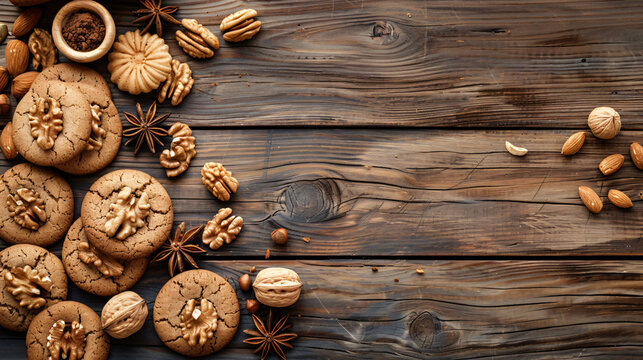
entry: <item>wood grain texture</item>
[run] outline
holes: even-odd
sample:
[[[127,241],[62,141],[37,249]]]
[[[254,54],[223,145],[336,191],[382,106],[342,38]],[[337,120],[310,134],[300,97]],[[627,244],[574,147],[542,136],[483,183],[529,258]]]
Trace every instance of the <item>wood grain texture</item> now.
[[[177,179],[167,179],[157,157],[147,152],[134,157],[129,147],[122,149],[113,165],[102,173],[119,168],[133,168],[147,172],[161,181],[174,201],[175,222],[186,221],[190,226],[208,222],[220,207],[231,207],[236,215],[244,217],[244,228],[237,241],[208,253],[212,256],[245,256],[262,257],[269,247],[273,256],[406,256],[527,255],[643,255],[641,173],[629,160],[629,143],[643,138],[643,132],[627,131],[607,143],[589,135],[581,152],[571,158],[560,155],[560,148],[571,131],[510,131],[376,130],[246,129],[242,130],[195,130],[198,153],[187,172]],[[206,161],[222,162],[240,182],[240,188],[230,202],[219,202],[201,183],[200,169]],[[599,193],[605,203],[604,211],[592,216],[577,196],[579,185],[587,185]],[[626,154],[626,163],[615,175],[603,176],[597,166],[604,156],[613,153]],[[75,192],[77,217],[85,193],[98,176],[68,178]],[[635,203],[634,209],[624,210],[610,205],[606,196],[611,187],[627,193]],[[291,233],[287,247],[275,247],[268,234],[277,227],[284,227]],[[504,148],[505,139],[531,150],[525,158],[512,157]],[[3,160],[0,167],[4,171],[10,164]],[[311,237],[311,243],[303,242],[301,237]]]
[[[189,60],[197,81],[193,93],[174,111],[195,126],[393,126],[581,128],[593,107],[610,105],[622,113],[625,129],[643,129],[643,103],[640,94],[643,82],[638,75],[643,71],[643,31],[639,25],[643,16],[643,3],[635,0],[623,1],[571,0],[473,2],[449,0],[415,0],[385,1],[341,0],[325,1],[309,0],[249,1],[167,1],[163,3],[180,5],[179,18],[196,18],[220,36],[218,24],[225,15],[245,7],[257,8],[262,25],[260,33],[250,41],[234,44],[224,42],[213,59],[202,61]],[[109,1],[108,5],[118,25],[118,34],[133,29],[131,11],[136,1]],[[173,37],[176,27],[168,26],[164,34],[172,54],[183,61],[190,59],[178,47]],[[4,1],[0,8],[0,20],[11,23],[17,14],[16,8]],[[117,107],[132,106],[135,98],[115,90]],[[55,1],[40,23],[46,27],[61,1]],[[92,65],[105,72],[105,59]]]
[[[200,266],[230,278],[241,301],[252,294],[240,292],[236,279],[254,265],[259,269],[269,266],[287,266],[297,271],[305,283],[300,300],[288,310],[294,330],[300,337],[294,341],[295,349],[287,353],[289,359],[337,359],[502,358],[608,358],[634,358],[643,351],[643,265],[641,261],[566,261],[423,261],[419,262],[364,260],[366,261],[302,262],[261,261],[257,262],[202,261]],[[143,329],[126,340],[112,340],[112,358],[167,359],[176,357],[160,343],[154,331],[150,316]],[[159,289],[168,278],[166,267],[158,265],[151,268],[135,288],[151,305]],[[20,334],[0,330],[0,345],[6,360],[23,358],[24,350]],[[232,344],[215,357],[229,359],[251,359],[251,347],[240,342],[246,337],[239,330]],[[69,298],[81,299],[99,313],[106,299],[87,295],[74,287]],[[240,329],[251,327],[250,317],[243,308]],[[425,275],[415,273],[417,267],[424,268]],[[372,272],[371,266],[378,266],[378,272]]]

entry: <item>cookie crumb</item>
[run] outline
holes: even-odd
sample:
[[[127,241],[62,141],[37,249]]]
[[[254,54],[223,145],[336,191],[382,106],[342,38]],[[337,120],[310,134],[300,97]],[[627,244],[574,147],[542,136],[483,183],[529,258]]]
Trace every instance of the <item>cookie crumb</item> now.
[[[269,259],[270,255],[270,249],[266,249],[265,259]]]
[[[394,282],[399,282],[399,279],[398,278],[394,278]]]
[[[301,318],[301,314],[297,314],[297,317],[300,318]]]
[[[376,267],[372,267],[371,271],[372,269],[372,272],[378,272],[378,268]]]
[[[256,266],[252,266],[250,269],[251,274],[252,273],[255,273],[256,269]]]
[[[421,268],[417,268],[416,271],[416,273],[421,275],[424,274],[424,270]]]
[[[308,237],[303,237],[303,241],[306,241],[304,242],[309,243],[311,239]]]
[[[412,17],[412,14],[411,13],[407,13],[407,17],[410,18]]]

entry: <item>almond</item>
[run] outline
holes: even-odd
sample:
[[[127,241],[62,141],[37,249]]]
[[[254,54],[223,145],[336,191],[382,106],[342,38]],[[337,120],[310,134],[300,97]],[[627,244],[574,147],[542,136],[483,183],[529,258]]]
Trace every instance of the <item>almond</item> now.
[[[5,53],[6,62],[7,68],[10,74],[14,77],[25,72],[28,66],[29,62],[29,52],[27,44],[23,41],[14,39],[8,42],[6,46]]]
[[[629,208],[633,207],[633,204],[630,198],[624,193],[618,190],[612,189],[610,189],[608,193],[608,198],[612,204],[613,204],[618,207],[623,208]]]
[[[9,78],[9,74],[7,69],[3,66],[0,66],[0,91],[4,90],[4,89],[8,83]]]
[[[11,108],[11,102],[7,95],[3,94],[0,94],[0,114],[5,114],[9,112]]]
[[[636,142],[635,142],[631,144],[630,149],[630,153],[631,159],[635,166],[639,169],[643,170],[643,146]]]
[[[16,158],[18,154],[13,141],[12,134],[12,123],[8,122],[5,127],[2,131],[0,135],[0,148],[6,159],[11,159]]]
[[[578,190],[581,199],[585,206],[593,213],[598,213],[602,210],[603,204],[601,200],[597,194],[590,188],[586,186],[580,186]]]
[[[35,7],[26,10],[19,15],[14,22],[12,30],[12,35],[16,37],[21,37],[25,35],[31,31],[35,27],[39,20],[42,14],[42,9]]]
[[[567,139],[562,148],[561,154],[566,155],[573,155],[579,151],[583,145],[585,140],[586,134],[583,130],[572,135]]]
[[[600,162],[599,166],[599,170],[605,175],[610,175],[614,173],[620,169],[624,162],[624,156],[620,154],[614,154],[605,158]]]
[[[29,90],[32,84],[35,79],[40,73],[35,71],[31,71],[29,72],[23,73],[14,78],[11,88],[11,92],[13,96],[17,99],[21,99]]]

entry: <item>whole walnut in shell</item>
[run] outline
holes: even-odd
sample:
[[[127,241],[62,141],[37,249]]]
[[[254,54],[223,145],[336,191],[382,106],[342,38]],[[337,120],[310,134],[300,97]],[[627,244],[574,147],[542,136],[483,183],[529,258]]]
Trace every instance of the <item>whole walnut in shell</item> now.
[[[125,291],[111,298],[104,306],[101,315],[101,321],[103,329],[112,337],[120,339],[125,338],[133,334],[142,328],[147,317],[148,313],[147,305],[144,299],[140,297],[137,293],[130,291]]]
[[[273,307],[286,307],[295,303],[298,299],[303,285],[297,273],[291,269],[274,267],[264,269],[258,273],[253,284],[255,295],[258,301],[265,305]]]
[[[590,114],[588,118],[588,124],[595,137],[602,139],[612,139],[618,134],[621,128],[621,122],[620,115],[612,107],[596,107]]]

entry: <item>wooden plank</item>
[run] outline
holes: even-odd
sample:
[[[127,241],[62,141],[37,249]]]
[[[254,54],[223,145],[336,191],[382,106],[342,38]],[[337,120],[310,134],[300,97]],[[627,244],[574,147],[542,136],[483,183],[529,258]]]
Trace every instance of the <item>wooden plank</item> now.
[[[605,105],[614,106],[622,115],[626,129],[643,129],[643,102],[640,96],[643,80],[638,76],[643,70],[643,47],[642,38],[643,3],[635,0],[625,1],[574,0],[465,2],[453,0],[335,1],[298,0],[227,2],[167,0],[163,3],[180,5],[179,17],[196,18],[219,34],[218,24],[225,15],[243,7],[257,8],[263,29],[253,40],[239,44],[223,43],[214,59],[203,61],[189,60],[197,81],[193,93],[174,112],[196,126],[399,126],[580,128],[593,107]],[[130,1],[121,0],[108,2],[121,33],[133,29],[131,10],[136,6]],[[172,34],[176,28],[169,26],[164,34],[173,55],[185,62],[189,59],[177,46]],[[0,8],[0,21],[13,22],[17,9],[4,0]],[[136,98],[115,90],[116,105],[120,107],[132,106]],[[105,59],[92,65],[105,72]],[[51,6],[44,19],[53,17],[56,8]],[[152,97],[138,97],[148,102]]]
[[[236,242],[209,253],[213,256],[262,256],[268,247],[274,256],[367,256],[560,255],[643,255],[640,173],[629,161],[629,143],[643,138],[643,132],[625,132],[608,142],[589,137],[580,153],[572,157],[560,156],[560,148],[570,131],[463,131],[423,130],[386,131],[376,130],[247,130],[195,131],[198,153],[187,172],[177,179],[167,179],[156,156],[146,152],[134,157],[130,148],[123,148],[110,170],[132,167],[147,172],[161,181],[173,199],[176,222],[205,223],[224,205],[245,219],[244,229]],[[223,203],[214,198],[201,183],[200,170],[205,161],[222,162],[240,182],[240,188],[231,201]],[[594,216],[581,204],[577,188],[585,184],[600,193],[606,203],[603,212]],[[626,154],[626,164],[615,175],[604,177],[596,167],[604,156],[617,152]],[[636,206],[629,210],[619,209],[608,203],[606,195],[609,188],[617,188],[631,196]],[[68,177],[76,196],[76,217],[86,191],[99,175],[87,177]],[[287,247],[273,247],[268,234],[278,226],[288,229],[291,239]],[[512,157],[504,148],[505,139],[528,148],[531,152],[524,158]],[[3,160],[0,169],[7,169],[10,164]],[[311,237],[311,243],[303,242],[301,237]]]
[[[361,261],[287,261],[250,262],[236,261],[201,261],[200,266],[230,278],[242,301],[252,294],[239,291],[236,279],[254,265],[259,269],[269,266],[286,266],[297,270],[305,284],[300,300],[288,310],[294,330],[300,336],[295,342],[295,349],[286,354],[292,359],[313,358],[369,359],[416,358],[509,358],[519,356],[527,358],[552,358],[641,357],[643,348],[643,261],[461,261],[397,261],[365,260]],[[125,357],[141,359],[167,359],[176,357],[160,343],[154,331],[150,316],[142,331],[125,340],[113,340],[112,358]],[[165,267],[158,265],[151,268],[135,288],[151,305],[159,289],[168,278]],[[0,347],[6,360],[24,358],[21,334],[1,330]],[[246,337],[239,331],[232,344],[219,355],[227,359],[249,359],[252,348],[240,342]],[[70,294],[72,299],[80,299],[99,312],[106,299],[87,295],[75,287]],[[252,322],[244,308],[240,329],[250,328]],[[424,276],[414,272],[419,266],[425,270]],[[378,272],[372,272],[371,266],[378,266]]]

